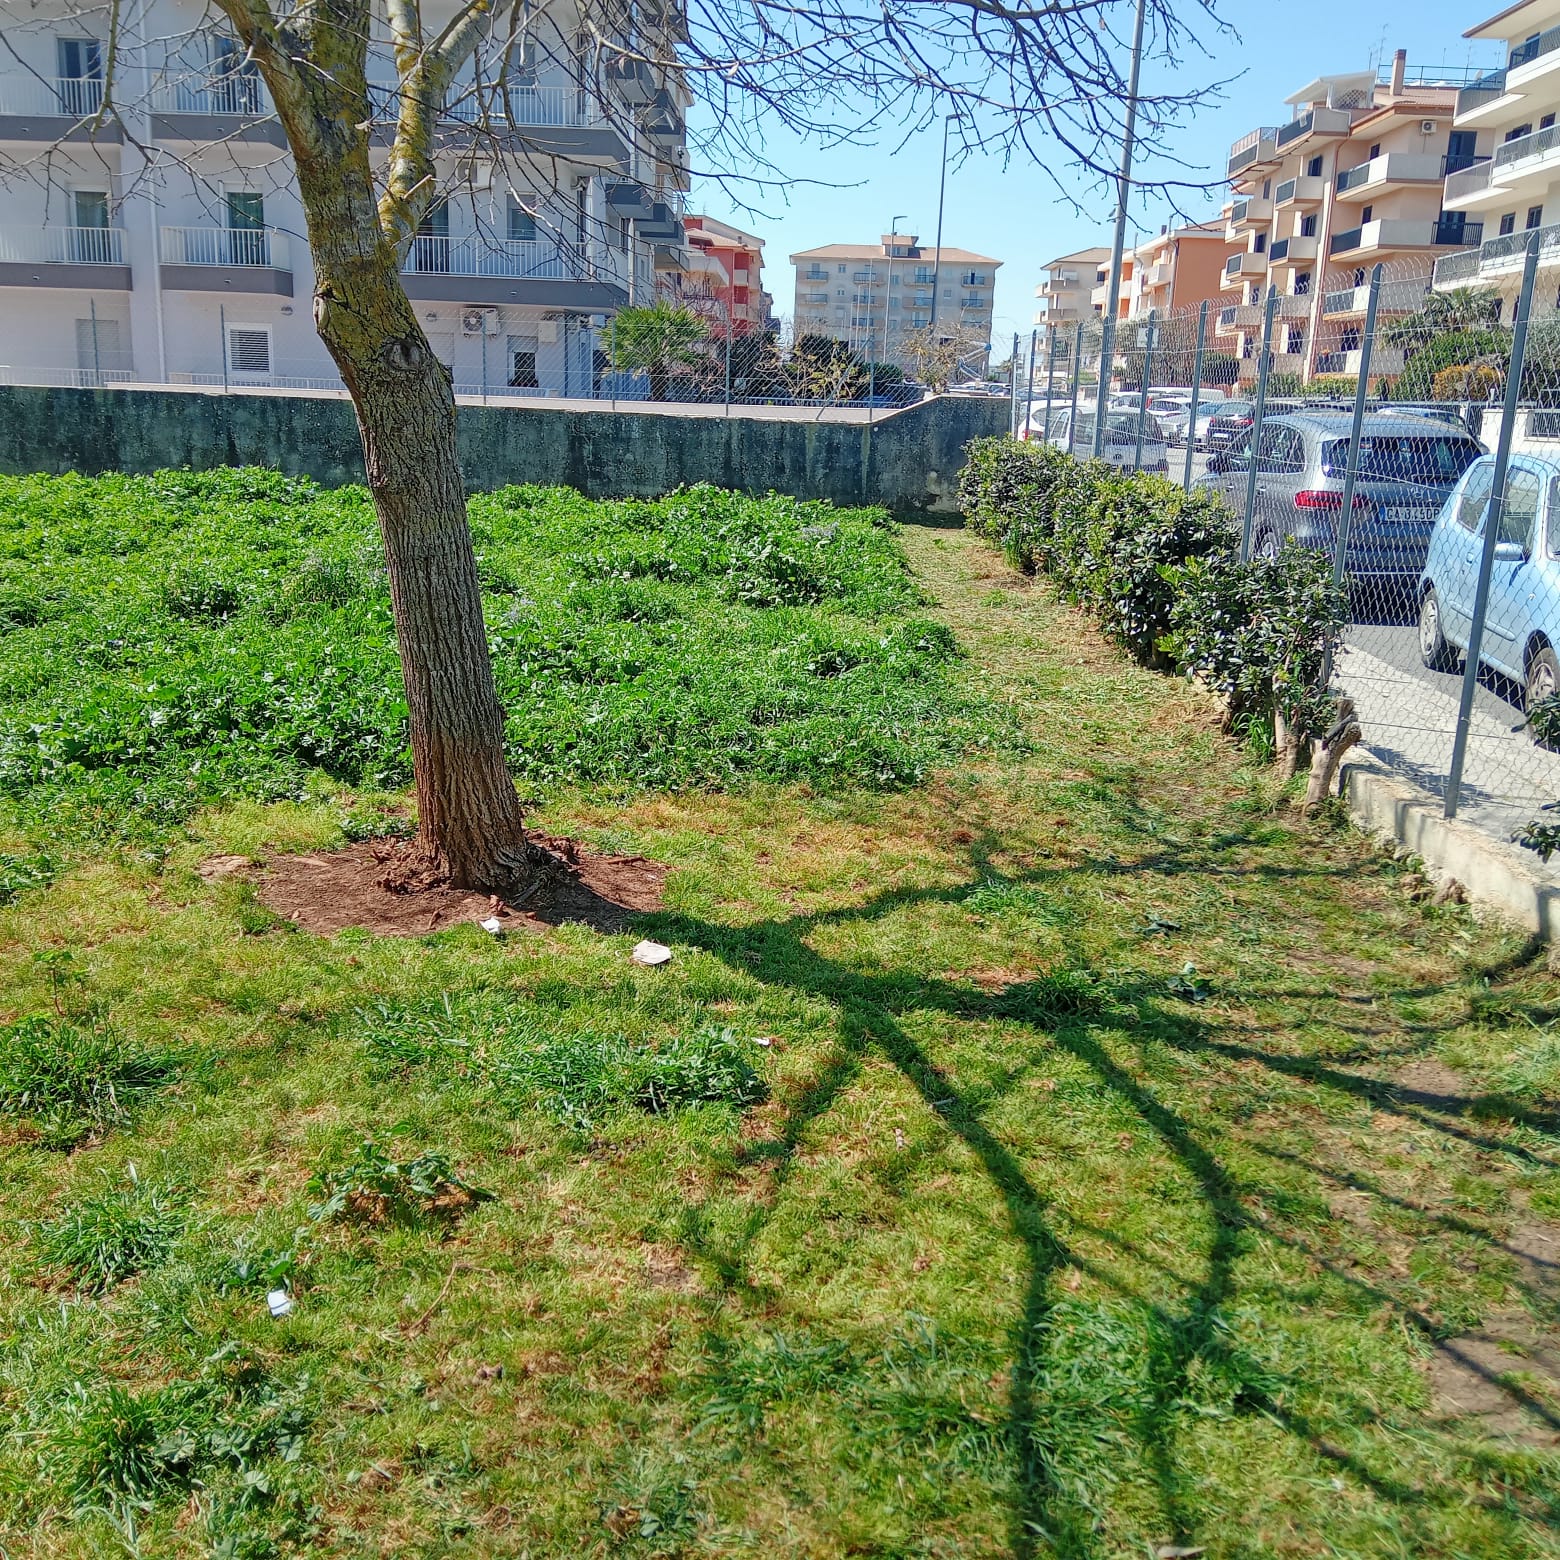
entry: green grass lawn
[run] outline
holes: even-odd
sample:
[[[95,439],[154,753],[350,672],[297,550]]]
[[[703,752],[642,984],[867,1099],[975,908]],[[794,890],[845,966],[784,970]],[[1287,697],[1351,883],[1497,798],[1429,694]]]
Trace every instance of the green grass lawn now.
[[[196,498],[122,489],[123,534],[101,540],[114,492],[80,482],[71,524],[44,482],[0,492],[15,518],[0,587],[0,784],[12,830],[0,875],[0,1195],[0,1546],[8,1555],[337,1555],[1144,1556],[1165,1544],[1226,1556],[1560,1556],[1560,1396],[1540,1365],[1560,1320],[1560,999],[1538,951],[1460,910],[1416,903],[1398,866],[1333,817],[1301,824],[1193,689],[1127,665],[1077,616],[961,532],[778,506],[764,517],[715,497],[620,508],[528,491],[478,502],[474,519],[516,752],[542,828],[669,863],[666,908],[628,931],[315,938],[275,923],[245,883],[197,875],[210,855],[327,848],[372,828],[404,782],[389,644],[361,497],[281,490],[241,496],[174,475]],[[1479,1329],[1506,1341],[1491,1390],[1511,1414],[1461,1414],[1436,1387]],[[641,970],[627,953],[646,934],[672,945],[671,965]],[[266,1291],[287,1282],[296,1308],[273,1320]],[[332,666],[344,696],[302,703]]]

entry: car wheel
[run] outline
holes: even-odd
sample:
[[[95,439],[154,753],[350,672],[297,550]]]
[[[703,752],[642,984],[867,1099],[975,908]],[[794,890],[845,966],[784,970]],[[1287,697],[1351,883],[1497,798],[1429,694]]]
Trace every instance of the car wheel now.
[[[1428,668],[1440,671],[1454,670],[1459,658],[1457,652],[1444,635],[1438,597],[1432,586],[1425,592],[1420,604],[1419,617],[1419,643],[1422,662]]]
[[[1524,703],[1525,710],[1530,714],[1538,703],[1560,690],[1560,661],[1553,650],[1546,645],[1537,650],[1528,661]]]

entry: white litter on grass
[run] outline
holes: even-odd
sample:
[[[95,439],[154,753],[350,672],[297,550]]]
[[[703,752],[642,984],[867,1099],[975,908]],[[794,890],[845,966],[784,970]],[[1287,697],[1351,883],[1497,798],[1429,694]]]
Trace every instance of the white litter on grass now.
[[[773,1038],[769,1036],[758,1036],[754,1038],[754,1043],[765,1048],[770,1048],[773,1044]]]
[[[291,1314],[295,1306],[294,1298],[286,1288],[280,1288],[268,1292],[266,1299],[269,1311],[273,1318],[280,1319]]]
[[[642,940],[631,950],[631,959],[636,963],[646,966],[657,966],[669,962],[672,957],[671,949],[661,944],[648,940]]]
[[[483,920],[478,923],[483,930],[496,937],[500,935],[504,929],[502,922],[496,915]]]

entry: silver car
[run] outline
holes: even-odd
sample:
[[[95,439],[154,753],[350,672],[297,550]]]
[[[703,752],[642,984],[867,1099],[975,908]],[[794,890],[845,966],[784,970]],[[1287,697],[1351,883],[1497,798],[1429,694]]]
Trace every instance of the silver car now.
[[[1448,424],[1400,414],[1375,414],[1364,418],[1346,562],[1350,575],[1410,582],[1423,570],[1437,514],[1465,470],[1481,455],[1474,438]],[[1255,501],[1250,526],[1253,555],[1276,557],[1287,538],[1310,548],[1332,552],[1337,544],[1352,420],[1344,414],[1295,412],[1264,420],[1256,453]],[[1244,514],[1253,458],[1249,429],[1230,449],[1212,455],[1198,486],[1220,492],[1237,515]]]
[[[1164,433],[1153,415],[1123,410],[1107,410],[1101,458],[1110,465],[1126,469],[1139,469],[1161,475],[1168,474],[1168,451]],[[1066,449],[1071,435],[1071,452],[1082,459],[1092,456],[1095,427],[1094,407],[1080,408],[1075,417],[1070,406],[1052,410],[1049,431],[1045,426],[1044,410],[1030,416],[1022,434],[1023,438],[1046,439],[1055,446]]]

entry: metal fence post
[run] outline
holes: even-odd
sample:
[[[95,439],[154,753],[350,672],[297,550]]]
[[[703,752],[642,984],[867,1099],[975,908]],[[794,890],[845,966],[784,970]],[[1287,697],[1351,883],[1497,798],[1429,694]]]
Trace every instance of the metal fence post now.
[[[1020,433],[1017,396],[1017,371],[1020,335],[1015,331],[1012,341],[1012,349],[1010,357],[1010,435],[1016,439]]]
[[[1038,331],[1034,330],[1031,334],[1028,368],[1028,381],[1026,394],[1024,427],[1027,432],[1032,415],[1034,388],[1033,383],[1036,363]]]
[[[1240,554],[1242,561],[1249,560],[1251,553],[1253,519],[1258,487],[1258,449],[1264,416],[1271,359],[1271,343],[1278,298],[1276,288],[1270,285],[1265,308],[1256,400],[1248,449],[1248,475]]]
[[[1373,353],[1383,265],[1377,262],[1371,273],[1361,351],[1361,360],[1355,395],[1333,565],[1333,584],[1340,587],[1345,579],[1348,546],[1352,525],[1355,488],[1358,474],[1362,425],[1368,398],[1369,374]],[[1334,646],[1329,642],[1324,661],[1321,681],[1323,688],[1331,681]]]
[[[1473,704],[1477,689],[1482,645],[1494,559],[1505,508],[1507,473],[1521,386],[1539,247],[1539,230],[1534,229],[1528,238],[1523,275],[1514,324],[1503,409],[1472,610],[1465,668],[1444,803],[1444,816],[1454,818],[1459,800]]]
[[[1048,330],[1049,339],[1047,365],[1047,380],[1045,396],[1044,425],[1043,439],[1048,442],[1052,410],[1055,359],[1056,351],[1056,333],[1054,327]]]
[[[1073,373],[1071,389],[1071,403],[1068,427],[1067,452],[1070,457],[1074,452],[1074,447],[1080,374],[1081,376],[1081,349],[1083,333],[1083,324],[1080,319],[1075,328],[1075,338],[1073,356]]]
[[[1189,493],[1192,482],[1194,454],[1196,446],[1196,431],[1209,302],[1205,299],[1200,306],[1194,355],[1187,434],[1186,455],[1182,488]]]
[[[223,389],[226,394],[229,389],[228,340],[225,322],[225,305],[219,305],[219,329],[221,341],[222,357]]]
[[[1156,310],[1151,308],[1146,321],[1146,344],[1144,352],[1140,388],[1140,403],[1136,429],[1133,466],[1134,470],[1141,470],[1141,458],[1147,414],[1147,397],[1154,353],[1156,332]]]

